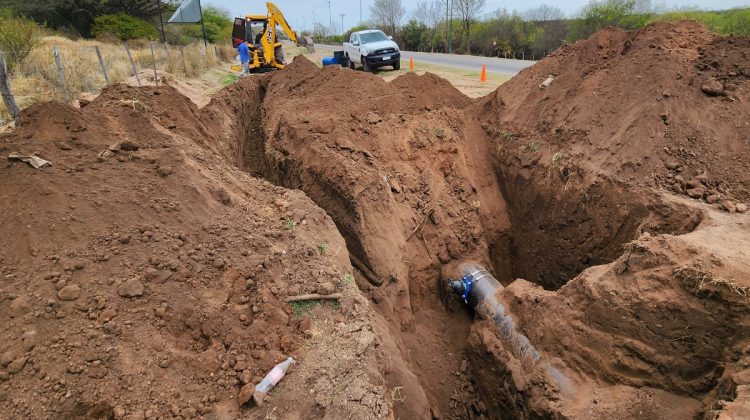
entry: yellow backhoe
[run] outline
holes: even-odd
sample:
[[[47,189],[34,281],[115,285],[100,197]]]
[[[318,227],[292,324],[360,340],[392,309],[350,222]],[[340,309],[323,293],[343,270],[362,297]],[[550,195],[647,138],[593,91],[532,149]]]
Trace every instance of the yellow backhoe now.
[[[233,47],[237,48],[242,42],[247,42],[249,49],[249,72],[258,72],[285,68],[285,64],[282,43],[277,40],[277,26],[280,26],[282,30],[293,43],[298,43],[297,35],[290,27],[279,8],[271,2],[267,2],[267,15],[248,15],[243,18],[235,18],[232,39]]]

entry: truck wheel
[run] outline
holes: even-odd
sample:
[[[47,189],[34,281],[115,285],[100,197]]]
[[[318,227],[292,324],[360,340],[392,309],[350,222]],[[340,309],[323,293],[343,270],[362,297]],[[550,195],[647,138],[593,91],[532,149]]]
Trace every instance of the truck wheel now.
[[[351,70],[355,70],[355,64],[349,57],[348,59],[348,66]]]
[[[400,61],[396,61],[393,65],[393,69],[396,70],[400,70],[400,63],[401,65]]]
[[[365,72],[371,72],[372,70],[368,64],[367,60],[365,58],[361,58],[362,65]]]

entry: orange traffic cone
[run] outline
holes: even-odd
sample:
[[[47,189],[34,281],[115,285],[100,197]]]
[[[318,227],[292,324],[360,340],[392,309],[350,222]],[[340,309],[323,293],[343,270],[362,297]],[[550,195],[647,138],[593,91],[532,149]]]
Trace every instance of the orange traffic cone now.
[[[413,71],[414,69],[414,62],[413,57],[410,57],[409,63],[409,67],[410,71]]]
[[[487,81],[487,77],[486,66],[484,63],[482,66],[481,76],[480,74],[480,82],[485,82]]]

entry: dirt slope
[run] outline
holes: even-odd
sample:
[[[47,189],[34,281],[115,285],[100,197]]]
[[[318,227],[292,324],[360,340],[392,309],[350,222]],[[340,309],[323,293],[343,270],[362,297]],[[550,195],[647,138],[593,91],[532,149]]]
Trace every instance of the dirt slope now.
[[[0,405],[7,418],[148,418],[214,416],[235,418],[283,408],[286,413],[327,413],[308,389],[316,388],[324,400],[343,381],[359,398],[327,402],[331,410],[361,418],[388,415],[384,389],[359,378],[370,374],[375,382],[380,374],[375,363],[368,305],[344,274],[351,272],[344,243],[329,217],[300,192],[287,190],[247,175],[212,150],[221,148],[213,134],[198,121],[200,110],[171,87],[137,89],[114,85],[81,110],[55,103],[35,105],[24,111],[20,128],[0,139],[0,152],[33,152],[53,163],[39,170],[20,162],[7,162],[0,168],[1,226],[0,258],[3,280],[0,290],[0,314],[4,342],[0,346]],[[299,361],[265,410],[239,407],[244,383],[256,384],[274,364],[291,355]],[[321,291],[344,291],[340,309],[315,309],[313,322],[299,330],[300,315],[281,299],[288,295]],[[332,347],[340,359],[352,361],[344,366],[329,366]],[[335,382],[314,386],[323,377]],[[367,367],[366,373],[355,362]]]

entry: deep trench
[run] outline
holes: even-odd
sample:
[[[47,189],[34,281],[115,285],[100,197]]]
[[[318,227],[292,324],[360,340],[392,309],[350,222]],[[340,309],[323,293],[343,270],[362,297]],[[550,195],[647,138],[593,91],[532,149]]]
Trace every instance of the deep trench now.
[[[624,244],[636,238],[641,232],[683,234],[694,229],[700,221],[699,214],[659,203],[610,180],[602,179],[572,194],[560,194],[566,183],[564,176],[551,181],[542,174],[531,174],[514,165],[495,161],[495,174],[501,189],[497,193],[508,205],[511,227],[508,231],[488,233],[491,267],[487,267],[500,282],[506,285],[520,277],[555,291],[587,268],[613,261],[622,253]],[[335,196],[336,189],[322,176],[312,176],[290,159],[271,161],[267,156],[266,148],[268,137],[263,126],[262,106],[250,108],[251,115],[244,116],[233,144],[235,164],[241,169],[282,187],[301,190],[331,217],[345,240],[354,266],[366,277],[370,277],[369,262],[360,238],[350,227],[354,210],[348,197]],[[486,408],[484,412],[474,411],[473,415],[494,418],[532,417],[525,395],[512,395],[512,387],[497,384],[510,384],[513,380],[505,375],[497,378],[479,377],[473,368],[468,371],[472,381],[479,389],[478,393],[507,393],[498,399],[479,399]],[[466,328],[467,332],[458,332],[459,340],[465,343],[472,314],[465,309],[453,327]],[[260,104],[265,93],[265,85],[260,88]],[[435,302],[435,307],[450,311],[439,302]],[[455,305],[452,314],[445,313],[445,317],[455,316]],[[440,293],[435,293],[436,300],[440,299]]]

